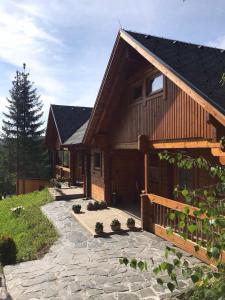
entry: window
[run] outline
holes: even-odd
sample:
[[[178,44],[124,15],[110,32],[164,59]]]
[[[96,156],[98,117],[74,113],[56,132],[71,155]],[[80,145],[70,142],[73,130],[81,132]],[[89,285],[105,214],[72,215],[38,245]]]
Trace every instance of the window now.
[[[132,102],[136,101],[142,98],[143,94],[142,96],[142,84],[141,84],[134,86],[132,89]]]
[[[70,158],[70,154],[68,150],[64,150],[66,151],[63,151],[63,166],[65,167],[69,167]]]
[[[101,153],[99,152],[95,152],[94,155],[94,168],[97,169],[101,169]]]
[[[57,151],[57,164],[64,167],[69,167],[70,159],[70,152],[67,150],[61,150]]]
[[[146,92],[146,96],[150,96],[152,94],[160,91],[163,90],[163,75],[159,75],[154,78],[149,78],[147,81]]]

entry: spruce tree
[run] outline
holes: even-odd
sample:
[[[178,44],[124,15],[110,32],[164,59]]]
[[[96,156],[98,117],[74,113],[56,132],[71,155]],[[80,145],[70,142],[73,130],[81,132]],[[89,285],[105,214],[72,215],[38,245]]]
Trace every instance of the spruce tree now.
[[[10,174],[16,174],[16,178],[46,178],[49,174],[48,157],[43,145],[43,136],[44,132],[42,118],[43,114],[42,109],[42,102],[33,83],[29,79],[29,73],[26,72],[26,66],[24,63],[22,71],[17,71],[14,79],[12,82],[12,87],[9,92],[10,96],[7,100],[9,104],[7,113],[4,113],[5,118],[3,121],[3,125],[2,129],[3,133],[4,163],[5,170]]]

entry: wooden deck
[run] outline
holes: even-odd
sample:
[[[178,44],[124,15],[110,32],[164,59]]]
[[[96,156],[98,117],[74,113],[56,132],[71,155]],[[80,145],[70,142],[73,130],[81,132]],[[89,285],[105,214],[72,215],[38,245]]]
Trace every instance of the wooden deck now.
[[[83,188],[79,187],[64,187],[60,189],[61,188],[57,188],[53,187],[55,188],[48,188],[50,195],[52,196],[54,200],[65,200],[76,199],[84,197]]]

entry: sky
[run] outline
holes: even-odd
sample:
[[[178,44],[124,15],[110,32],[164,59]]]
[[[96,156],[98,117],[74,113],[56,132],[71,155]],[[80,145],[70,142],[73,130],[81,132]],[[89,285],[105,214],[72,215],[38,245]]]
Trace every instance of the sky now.
[[[93,106],[104,74],[109,57],[119,29],[122,28],[152,35],[201,44],[213,46],[225,49],[225,0],[219,0],[123,0],[14,0],[0,0],[0,128],[2,123],[2,112],[7,111],[7,99],[16,70],[21,70],[24,62],[27,64],[27,68],[30,74],[30,80],[34,83],[43,102],[44,120],[46,121],[50,104]]]

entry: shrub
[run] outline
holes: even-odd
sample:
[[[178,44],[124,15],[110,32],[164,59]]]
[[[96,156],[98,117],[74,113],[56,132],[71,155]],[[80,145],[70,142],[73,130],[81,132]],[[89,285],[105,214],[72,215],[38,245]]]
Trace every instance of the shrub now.
[[[111,228],[113,231],[117,231],[120,230],[121,224],[118,219],[113,219],[111,223]]]
[[[103,232],[103,223],[100,222],[96,222],[95,228],[95,232],[98,234]]]
[[[9,237],[4,236],[0,237],[0,263],[4,266],[10,264],[15,264],[16,262],[16,246],[14,240],[10,237]]]
[[[114,226],[121,225],[121,224],[118,219],[113,219],[111,223],[111,226]]]
[[[76,213],[80,213],[81,207],[81,205],[77,204],[72,206],[72,210]]]
[[[135,220],[132,218],[128,218],[127,221],[127,227],[129,228],[133,228],[135,225]]]
[[[98,201],[94,201],[94,205],[93,203],[94,207],[94,210],[96,210],[100,209],[100,205]]]
[[[107,203],[105,201],[101,201],[99,204],[99,209],[106,209],[107,207]]]
[[[87,210],[92,211],[90,210],[94,210],[94,204],[91,202],[90,201],[87,205]]]

